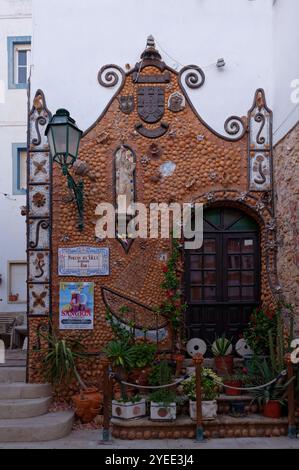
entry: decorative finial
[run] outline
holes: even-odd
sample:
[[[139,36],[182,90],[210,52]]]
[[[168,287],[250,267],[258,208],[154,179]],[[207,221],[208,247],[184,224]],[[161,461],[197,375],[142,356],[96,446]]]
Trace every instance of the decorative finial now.
[[[161,56],[155,46],[155,41],[153,36],[151,35],[150,34],[147,38],[146,48],[145,49],[141,55],[141,59],[148,61],[157,61],[157,60],[161,61]]]
[[[151,47],[155,48],[155,41],[153,36],[151,35],[149,35],[147,39],[147,42],[146,47]]]

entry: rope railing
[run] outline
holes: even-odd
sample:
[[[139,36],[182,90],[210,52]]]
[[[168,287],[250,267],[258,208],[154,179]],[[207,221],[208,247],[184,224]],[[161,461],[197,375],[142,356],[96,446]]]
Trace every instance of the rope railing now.
[[[126,386],[146,390],[154,390],[175,387],[190,378],[191,374],[188,374],[183,377],[178,379],[171,383],[162,385],[142,385],[128,382],[122,379],[110,369],[109,359],[105,358],[104,371],[104,411],[103,434],[103,441],[109,441],[110,417],[110,409],[112,397],[112,378],[120,383],[121,387]],[[290,361],[286,358],[287,368],[283,370],[274,378],[266,383],[248,387],[237,387],[224,384],[214,378],[213,379],[216,384],[225,388],[249,392],[269,387],[275,383],[281,378],[287,376],[287,381],[285,385],[288,391],[288,437],[295,438],[297,434],[296,431],[294,402],[294,383],[295,377],[293,367]],[[195,367],[196,387],[196,441],[201,442],[204,440],[204,436],[202,412],[202,399],[201,378],[203,358],[200,354],[192,359]]]

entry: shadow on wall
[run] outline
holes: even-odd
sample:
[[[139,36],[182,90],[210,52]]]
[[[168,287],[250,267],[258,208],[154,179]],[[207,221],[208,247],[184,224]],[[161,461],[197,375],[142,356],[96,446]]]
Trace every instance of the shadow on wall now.
[[[5,345],[3,340],[0,340],[0,364],[4,364],[5,362]]]

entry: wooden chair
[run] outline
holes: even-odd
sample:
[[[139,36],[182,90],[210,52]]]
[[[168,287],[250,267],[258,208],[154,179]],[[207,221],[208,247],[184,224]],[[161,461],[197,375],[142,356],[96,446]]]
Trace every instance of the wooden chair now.
[[[14,325],[16,320],[15,317],[7,316],[0,316],[0,336],[9,336],[10,338],[10,349],[12,349],[13,343],[14,329]]]

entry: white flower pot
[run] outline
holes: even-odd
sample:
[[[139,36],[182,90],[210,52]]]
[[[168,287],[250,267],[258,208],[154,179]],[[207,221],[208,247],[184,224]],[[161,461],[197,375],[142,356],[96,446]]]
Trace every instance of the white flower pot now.
[[[202,418],[205,420],[212,420],[216,418],[217,414],[217,402],[216,400],[212,400],[210,401],[202,401]],[[190,416],[192,420],[196,420],[196,401],[191,401],[190,399],[189,404],[189,408]]]
[[[172,403],[166,404],[161,403],[151,402],[150,407],[150,419],[156,421],[172,421],[176,419],[176,403]]]
[[[121,402],[117,400],[112,400],[112,417],[120,419],[134,419],[144,417],[146,414],[146,400],[142,399],[138,402]]]

